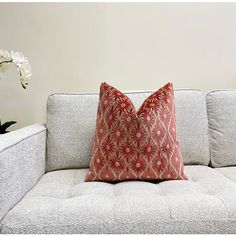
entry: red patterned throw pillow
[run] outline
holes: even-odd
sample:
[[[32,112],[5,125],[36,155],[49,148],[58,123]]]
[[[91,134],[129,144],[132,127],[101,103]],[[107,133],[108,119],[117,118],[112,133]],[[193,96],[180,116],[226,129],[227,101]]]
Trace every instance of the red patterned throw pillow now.
[[[90,168],[84,181],[111,181],[134,180],[172,180],[176,179],[183,180],[188,179],[184,172],[183,162],[176,134],[176,119],[175,114],[174,91],[172,84],[169,83],[148,97],[143,103],[137,112],[132,102],[126,95],[106,83],[102,83],[100,89],[100,97],[97,114],[96,126]]]

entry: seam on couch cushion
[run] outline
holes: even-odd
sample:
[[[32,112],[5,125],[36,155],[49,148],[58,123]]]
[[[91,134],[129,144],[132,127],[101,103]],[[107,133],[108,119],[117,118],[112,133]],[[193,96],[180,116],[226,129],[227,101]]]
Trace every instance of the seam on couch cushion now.
[[[211,166],[212,152],[210,140],[211,136],[210,135],[209,120],[209,114],[207,104],[207,100],[206,98],[209,93],[210,92],[207,92],[204,94],[205,96],[206,112],[207,118],[207,123],[208,131],[207,129],[208,137],[208,143],[209,155],[210,159],[208,165],[208,166],[212,167]]]
[[[50,97],[57,96],[68,96],[85,95],[97,95],[100,93],[96,92],[88,92],[82,93],[82,92],[80,93],[54,93],[49,95],[48,100]],[[152,93],[158,89],[154,90],[156,89],[152,90],[133,90],[123,91],[123,93],[128,94],[145,93]],[[199,89],[183,88],[184,89],[179,88],[181,89],[174,89],[174,91],[196,91],[203,92],[203,91]]]
[[[32,134],[26,137],[21,139],[13,144],[10,145],[5,148],[4,147],[1,151],[0,149],[0,153],[1,153],[10,148],[13,147],[19,143],[32,137],[36,135],[46,131],[46,128],[42,130],[37,132],[37,133]]]
[[[206,92],[206,96],[211,93],[218,92],[235,92],[236,90],[236,89],[217,89],[215,90],[211,90]]]

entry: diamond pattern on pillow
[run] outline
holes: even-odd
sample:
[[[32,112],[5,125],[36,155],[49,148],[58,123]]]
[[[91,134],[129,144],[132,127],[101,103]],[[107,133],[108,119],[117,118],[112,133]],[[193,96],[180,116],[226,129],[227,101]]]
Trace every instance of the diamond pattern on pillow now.
[[[176,122],[173,84],[169,83],[148,97],[143,103],[137,112],[132,102],[126,95],[106,83],[102,83],[100,89],[100,96],[97,114],[96,126],[90,168],[86,176],[85,181],[107,181],[111,182],[115,181],[132,180],[169,180],[178,179],[183,180],[188,178],[184,173],[183,162],[176,133]]]

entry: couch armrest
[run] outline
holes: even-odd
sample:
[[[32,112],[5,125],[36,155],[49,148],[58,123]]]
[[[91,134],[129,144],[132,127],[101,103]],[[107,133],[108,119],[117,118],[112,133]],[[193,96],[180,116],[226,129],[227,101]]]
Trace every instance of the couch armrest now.
[[[45,164],[46,142],[46,130],[45,125],[37,124],[32,125],[0,136],[0,221],[11,208],[16,205],[31,188],[35,185],[45,172]]]

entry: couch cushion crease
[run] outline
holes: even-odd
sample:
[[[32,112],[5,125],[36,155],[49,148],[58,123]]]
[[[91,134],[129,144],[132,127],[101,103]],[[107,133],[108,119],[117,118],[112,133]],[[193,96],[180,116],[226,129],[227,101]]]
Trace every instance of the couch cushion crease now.
[[[194,166],[186,166],[186,173],[190,176],[190,180],[168,181],[159,182],[129,181],[114,184],[101,182],[82,182],[88,169],[68,170],[60,170],[47,173],[31,191],[6,215],[1,224],[1,228],[3,233],[89,233],[167,233],[198,233],[235,232],[236,228],[236,190],[231,190],[236,188],[236,183],[227,178],[220,172],[209,167],[196,165]],[[216,188],[216,182],[220,186]],[[188,223],[189,227],[184,228]]]

